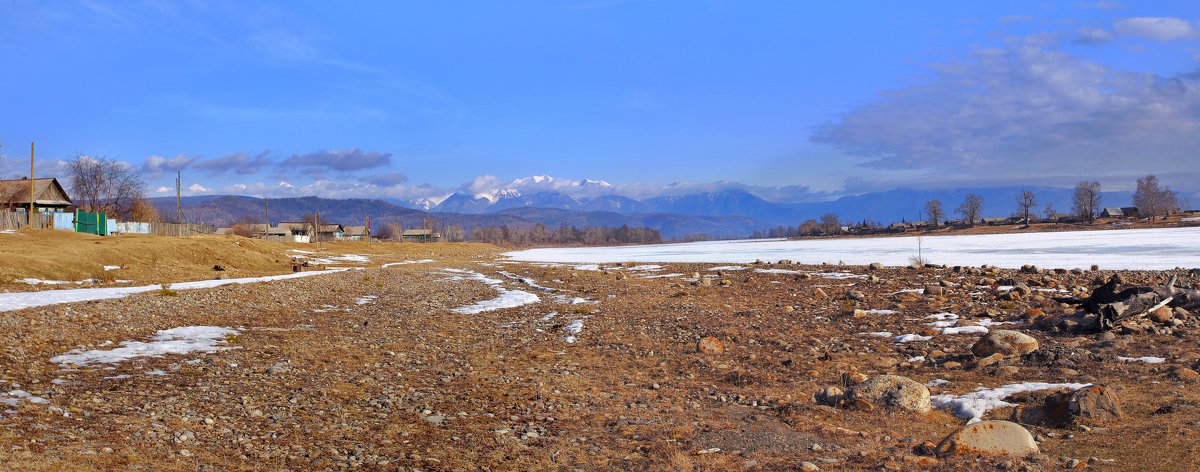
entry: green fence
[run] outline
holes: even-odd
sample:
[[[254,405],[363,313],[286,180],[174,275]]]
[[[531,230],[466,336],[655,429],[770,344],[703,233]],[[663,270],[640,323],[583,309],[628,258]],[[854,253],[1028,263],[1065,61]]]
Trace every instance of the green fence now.
[[[105,236],[109,235],[107,224],[107,216],[103,213],[93,213],[76,210],[75,215],[75,232],[95,234]]]

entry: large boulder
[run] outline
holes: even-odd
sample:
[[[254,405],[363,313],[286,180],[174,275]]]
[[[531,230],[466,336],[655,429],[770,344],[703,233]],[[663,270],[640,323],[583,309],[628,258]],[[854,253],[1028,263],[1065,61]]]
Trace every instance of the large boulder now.
[[[1007,357],[1015,357],[1030,353],[1038,349],[1039,345],[1036,339],[1021,332],[1009,330],[990,330],[987,334],[981,337],[971,348],[972,352],[976,357],[983,358],[999,353]]]
[[[929,390],[925,385],[905,377],[893,375],[880,375],[867,380],[852,387],[846,395],[849,404],[857,400],[864,400],[872,404],[897,408],[904,411],[920,413],[928,413],[931,408]]]
[[[1106,423],[1118,420],[1123,416],[1119,399],[1115,391],[1102,384],[1094,384],[1073,390],[1061,390],[1048,392],[1042,395],[1032,395],[1028,398],[1017,400],[1022,403],[1013,411],[1013,419],[1026,424],[1057,426],[1082,423]]]
[[[938,456],[945,456],[963,454],[988,454],[1022,456],[1038,452],[1038,447],[1031,434],[1023,427],[1013,422],[998,420],[989,420],[966,425],[951,433],[938,444],[935,450]]]

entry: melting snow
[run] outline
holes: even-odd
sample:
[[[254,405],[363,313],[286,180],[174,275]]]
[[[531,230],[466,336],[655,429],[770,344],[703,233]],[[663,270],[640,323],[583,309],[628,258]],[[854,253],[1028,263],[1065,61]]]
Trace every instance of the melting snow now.
[[[892,337],[895,335],[891,332],[863,332],[857,334],[863,335],[867,335],[885,337]]]
[[[933,337],[929,336],[924,336],[913,334],[907,334],[899,336],[893,338],[894,341],[904,343],[904,342],[923,341],[929,340]]]
[[[374,295],[366,295],[361,297],[356,300],[356,304],[361,305],[369,303],[377,299],[378,297]]]
[[[543,322],[548,321],[559,313],[555,311],[549,313],[543,317],[539,320]]]
[[[562,329],[570,334],[563,340],[568,343],[573,343],[576,341],[576,337],[574,335],[581,332],[583,327],[583,320],[576,320]]]
[[[933,407],[939,409],[949,409],[957,417],[968,419],[968,424],[978,422],[988,410],[1001,407],[1008,407],[1017,405],[1003,401],[1004,398],[1017,393],[1062,388],[1067,388],[1074,390],[1085,387],[1091,384],[1069,383],[1052,383],[1030,382],[1032,383],[1011,384],[992,389],[978,387],[975,392],[957,396],[947,394],[931,396],[930,400]]]
[[[121,266],[114,266],[107,265],[103,266],[103,268],[105,271],[116,270],[121,269]]]
[[[985,334],[989,332],[988,328],[981,326],[960,326],[956,327],[947,327],[941,329],[941,333],[950,335],[957,334]]]
[[[474,314],[499,309],[515,307],[539,302],[540,298],[532,293],[516,290],[509,290],[499,286],[503,282],[497,279],[493,279],[472,271],[459,269],[442,269],[443,271],[455,274],[457,278],[474,280],[485,283],[500,293],[499,297],[489,300],[481,301],[467,306],[451,309],[452,312],[463,314]]]
[[[50,362],[62,364],[90,365],[100,363],[108,364],[117,363],[139,357],[152,357],[168,354],[185,354],[198,351],[207,352],[229,349],[228,347],[219,347],[227,335],[238,334],[237,330],[227,328],[208,326],[188,326],[159,331],[152,338],[152,342],[124,341],[120,343],[122,347],[109,350],[85,350],[76,349],[50,359]]]
[[[1153,364],[1161,363],[1165,362],[1165,358],[1159,357],[1148,356],[1138,357],[1128,357],[1118,356],[1118,360],[1129,362],[1134,361],[1138,361]]]
[[[936,387],[946,385],[950,383],[950,381],[943,379],[935,379],[930,381],[925,385]]]
[[[59,290],[30,293],[25,292],[7,293],[0,293],[0,311],[12,311],[26,308],[74,302],[121,298],[134,294],[153,291],[162,289],[160,284],[135,287],[118,287]],[[209,288],[230,284],[244,284],[258,282],[280,280],[312,276],[344,271],[349,269],[333,269],[324,271],[303,272],[274,276],[200,281],[171,284],[170,289],[181,290]]]

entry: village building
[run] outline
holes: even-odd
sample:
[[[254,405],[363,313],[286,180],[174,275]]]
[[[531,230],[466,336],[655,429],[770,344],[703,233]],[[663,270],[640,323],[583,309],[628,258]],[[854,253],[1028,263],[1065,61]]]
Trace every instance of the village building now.
[[[65,211],[74,204],[56,178],[39,178],[32,180],[34,205],[36,209],[43,211]],[[17,180],[0,180],[0,209],[17,210],[28,210],[30,198],[30,179],[19,179]]]
[[[363,226],[346,226],[344,229],[342,238],[345,240],[356,241],[366,241],[370,235],[365,225]]]
[[[411,229],[403,231],[401,240],[417,242],[436,242],[442,240],[442,235],[438,232],[428,229]]]
[[[1108,207],[1103,209],[1100,215],[1101,218],[1138,218],[1138,207]]]

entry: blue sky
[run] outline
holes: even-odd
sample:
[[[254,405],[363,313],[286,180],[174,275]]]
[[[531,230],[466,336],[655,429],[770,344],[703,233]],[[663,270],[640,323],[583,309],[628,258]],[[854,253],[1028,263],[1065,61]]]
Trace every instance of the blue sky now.
[[[1083,179],[1100,181],[1108,190],[1129,189],[1135,177],[1154,172],[1162,182],[1189,195],[1200,189],[1200,7],[1189,2],[935,2],[579,1],[450,2],[0,1],[0,177],[27,174],[29,142],[37,142],[40,173],[51,174],[79,153],[123,160],[140,171],[153,197],[181,171],[189,194],[316,195],[327,197],[437,198],[454,191],[483,192],[517,178],[546,174],[565,179],[598,179],[633,197],[740,186],[775,201],[802,201],[890,188],[1074,184]]]

